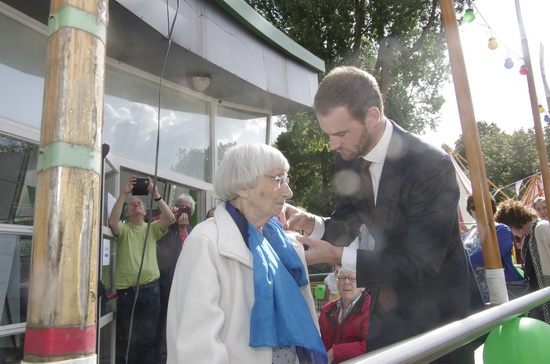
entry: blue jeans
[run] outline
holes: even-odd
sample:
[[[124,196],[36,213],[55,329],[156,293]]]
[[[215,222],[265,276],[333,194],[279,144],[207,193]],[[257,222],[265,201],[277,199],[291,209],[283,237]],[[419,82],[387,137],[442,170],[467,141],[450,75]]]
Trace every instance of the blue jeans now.
[[[140,364],[138,363],[150,364],[154,362],[154,339],[158,316],[160,309],[160,298],[159,287],[157,283],[157,286],[140,289],[135,307],[132,326],[129,352],[127,364]],[[128,339],[130,335],[130,323],[135,296],[133,289],[116,291],[119,295],[117,305],[116,352],[116,364],[122,364],[126,363],[125,358],[127,347]]]

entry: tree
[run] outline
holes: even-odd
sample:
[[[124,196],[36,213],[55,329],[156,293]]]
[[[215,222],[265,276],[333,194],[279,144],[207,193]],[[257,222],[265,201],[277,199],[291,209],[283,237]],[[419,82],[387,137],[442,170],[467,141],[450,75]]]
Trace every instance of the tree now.
[[[504,192],[510,197],[515,196],[515,182],[526,178],[540,171],[540,164],[536,147],[535,134],[533,129],[515,131],[511,134],[508,134],[503,131],[494,123],[488,123],[484,121],[477,122],[480,141],[487,178],[500,188],[505,187]],[[455,151],[467,158],[462,134],[455,144]],[[544,132],[547,136],[550,132],[550,128],[546,127]],[[502,199],[502,196],[496,195],[497,199]]]
[[[275,143],[277,148],[285,155],[290,162],[291,166],[290,172],[291,184],[294,194],[293,198],[298,206],[302,206],[308,210],[322,216],[329,216],[335,203],[335,197],[331,187],[334,173],[334,153],[328,148],[328,138],[319,128],[312,113],[301,113],[293,117],[293,122],[287,124],[287,132],[281,134]],[[282,123],[286,122],[283,117]]]

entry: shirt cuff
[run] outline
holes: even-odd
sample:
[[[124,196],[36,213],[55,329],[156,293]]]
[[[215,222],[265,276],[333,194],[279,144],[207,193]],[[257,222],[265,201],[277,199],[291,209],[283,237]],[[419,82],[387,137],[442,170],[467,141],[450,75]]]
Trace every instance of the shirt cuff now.
[[[314,228],[312,232],[309,236],[310,238],[315,239],[322,239],[323,236],[325,232],[324,218],[317,216],[315,216],[315,223]]]
[[[344,247],[343,249],[341,265],[346,269],[354,272],[356,271],[357,253],[357,249],[348,247]]]

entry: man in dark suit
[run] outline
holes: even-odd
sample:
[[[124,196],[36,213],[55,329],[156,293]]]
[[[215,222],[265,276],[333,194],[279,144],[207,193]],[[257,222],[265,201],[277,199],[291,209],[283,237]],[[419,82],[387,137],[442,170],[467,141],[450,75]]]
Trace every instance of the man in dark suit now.
[[[357,272],[357,284],[368,289],[372,296],[372,310],[367,348],[369,352],[462,318],[480,310],[484,307],[469,261],[462,244],[458,222],[457,209],[459,194],[454,167],[446,154],[441,150],[424,142],[416,136],[405,131],[384,116],[382,99],[377,83],[371,75],[354,67],[338,67],[329,73],[320,85],[314,101],[314,107],[321,129],[329,136],[331,149],[337,151],[335,184],[337,191],[335,210],[330,218],[324,219],[289,207],[285,209],[290,229],[306,231],[311,236],[300,238],[301,242],[309,246],[306,255],[309,265],[324,262],[342,265]],[[473,350],[464,347],[441,358],[442,362],[473,363]],[[358,250],[346,247],[358,234],[361,223],[365,224],[371,250]]]

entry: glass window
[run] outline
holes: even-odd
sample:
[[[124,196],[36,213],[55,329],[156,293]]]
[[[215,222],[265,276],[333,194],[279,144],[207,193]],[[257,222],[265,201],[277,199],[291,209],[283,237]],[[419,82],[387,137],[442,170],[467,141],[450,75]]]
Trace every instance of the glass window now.
[[[28,225],[33,225],[34,204],[36,184],[36,168],[38,147],[32,144],[0,135],[0,172],[0,211],[0,223]]]
[[[0,89],[0,114],[9,119],[21,122],[39,129],[41,123],[44,83],[44,73],[46,57],[46,48],[47,42],[46,37],[11,19],[4,15],[0,15],[0,40],[0,78],[2,85]]]
[[[116,299],[106,299],[116,293],[114,286],[114,240],[106,239],[102,239],[100,248],[101,254],[100,260],[101,272],[100,270],[101,284],[102,282],[105,295],[100,297],[100,308],[101,316],[114,311],[116,306]],[[102,287],[98,287],[99,290]]]
[[[9,337],[0,337],[0,363],[9,364],[20,364],[23,359],[24,334],[19,334],[17,335],[13,335]]]
[[[0,316],[1,318],[0,325],[9,325],[26,322],[28,288],[32,240],[32,236],[24,236],[5,234],[0,234]]]
[[[100,341],[99,345],[100,349],[98,355],[98,363],[103,364],[109,364],[113,362],[111,359],[112,351],[112,344],[111,346],[112,341],[113,323],[111,322],[100,329]]]
[[[218,166],[222,159],[226,150],[231,146],[242,143],[266,143],[267,127],[267,115],[260,113],[242,110],[225,106],[218,106],[217,110],[216,127],[216,142],[218,157]]]
[[[116,189],[116,178],[118,178],[118,172],[112,168],[110,164],[107,161],[103,163],[104,169],[104,173],[103,196],[103,217],[102,222],[103,226],[108,226],[108,219],[110,211],[120,191]]]
[[[107,68],[106,73],[105,108],[105,124],[103,132],[103,141],[109,144],[113,153],[125,156],[151,165],[155,165],[156,146],[158,127],[158,84],[121,71]],[[207,181],[211,179],[207,169],[210,138],[210,112],[209,103],[189,96],[164,86],[162,96],[162,106],[160,120],[159,166],[166,169]]]

